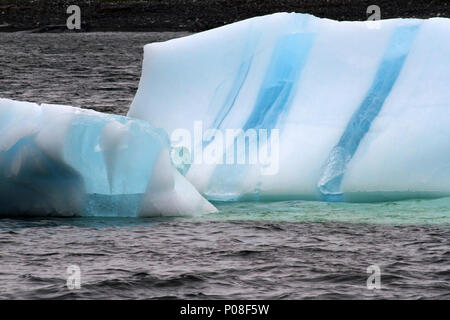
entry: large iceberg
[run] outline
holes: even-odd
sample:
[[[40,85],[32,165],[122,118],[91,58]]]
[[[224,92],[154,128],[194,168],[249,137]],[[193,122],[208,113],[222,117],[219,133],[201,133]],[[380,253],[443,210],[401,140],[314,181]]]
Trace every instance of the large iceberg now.
[[[419,19],[399,19],[365,22],[342,22],[317,18],[308,14],[280,13],[243,21],[183,38],[146,45],[139,89],[127,116],[143,119],[168,132],[173,147],[172,158],[198,190],[208,198],[219,200],[254,199],[318,199],[334,201],[375,201],[416,197],[450,196],[450,20],[445,18]]]
[[[0,99],[0,216],[5,215],[114,216],[194,215],[217,211],[172,165],[169,156],[169,141],[166,132],[154,128],[146,122],[121,116],[102,114],[94,111],[58,105],[41,105],[4,99]]]

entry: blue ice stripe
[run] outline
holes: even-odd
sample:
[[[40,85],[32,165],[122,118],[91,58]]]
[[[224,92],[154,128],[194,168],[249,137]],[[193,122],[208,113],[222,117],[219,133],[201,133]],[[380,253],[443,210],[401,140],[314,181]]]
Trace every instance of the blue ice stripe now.
[[[220,128],[223,122],[230,112],[234,105],[237,99],[246,80],[252,63],[253,57],[245,59],[241,64],[238,70],[237,76],[234,80],[230,90],[227,95],[227,96],[223,105],[219,111],[211,127],[216,129]]]
[[[249,117],[242,128],[244,132],[249,129],[273,129],[277,124],[281,116],[289,110],[292,102],[293,94],[303,68],[306,63],[315,35],[307,33],[293,33],[284,36],[277,41],[255,103]],[[228,200],[231,198],[239,199],[235,196],[244,180],[245,175],[248,171],[248,166],[243,164],[237,164],[233,165],[225,164],[217,166],[210,180],[218,192],[217,196],[209,194],[205,195],[210,198]],[[248,141],[246,141],[246,159],[248,159]],[[237,137],[236,137],[231,148],[235,148]],[[217,189],[218,181],[220,181],[220,187]],[[234,153],[236,162],[238,155]]]
[[[237,76],[234,78],[229,91],[227,94],[223,104],[220,108],[212,124],[212,128],[219,129],[222,125],[223,122],[233,108],[238,97],[247,79],[250,69],[252,65],[255,52],[261,33],[259,30],[255,30],[251,27],[247,36],[247,38],[242,54],[242,60],[237,72]]]
[[[293,89],[306,62],[314,39],[314,35],[307,33],[291,33],[279,39],[276,45],[255,104],[249,117],[243,126],[243,130],[260,128],[271,129],[275,127],[282,113],[288,111],[290,107]]]
[[[331,201],[343,201],[343,196],[340,189],[347,165],[355,153],[361,141],[369,130],[373,121],[378,115],[386,99],[390,93],[401,71],[409,52],[411,46],[418,32],[419,25],[400,26],[395,29],[393,33],[371,86],[361,104],[352,117],[346,127],[338,143],[332,150],[328,158],[322,175],[318,183],[318,188],[324,200]]]

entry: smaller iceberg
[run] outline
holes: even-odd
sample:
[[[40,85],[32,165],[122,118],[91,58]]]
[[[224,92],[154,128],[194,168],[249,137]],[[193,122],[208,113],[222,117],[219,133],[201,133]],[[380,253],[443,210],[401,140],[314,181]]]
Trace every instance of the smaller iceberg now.
[[[155,129],[147,122],[120,116],[104,114],[89,110],[59,105],[38,104],[0,99],[0,216],[28,215],[32,216],[146,216],[198,215],[217,211],[215,207],[202,197],[190,183],[171,164],[169,154],[169,141],[166,133],[161,129]]]

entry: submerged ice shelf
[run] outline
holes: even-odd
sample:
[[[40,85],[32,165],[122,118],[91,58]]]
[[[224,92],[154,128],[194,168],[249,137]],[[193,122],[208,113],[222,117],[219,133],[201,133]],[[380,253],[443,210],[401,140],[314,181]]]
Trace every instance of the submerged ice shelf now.
[[[91,216],[133,216],[194,215],[217,211],[171,164],[169,156],[169,144],[167,135],[163,130],[154,128],[146,122],[121,116],[108,115],[88,110],[58,105],[41,105],[4,99],[0,99],[0,215],[45,215],[68,216],[76,215]]]
[[[128,116],[143,119],[167,131],[174,147],[181,148],[191,157],[185,158],[185,176],[206,198],[220,200],[257,199],[285,199],[290,198],[335,201],[378,201],[418,197],[436,197],[450,195],[450,40],[450,20],[445,18],[421,19],[395,19],[372,22],[342,22],[317,18],[308,14],[280,13],[247,20],[190,36],[145,46],[142,77]],[[242,165],[226,161],[229,150],[234,150],[236,141],[250,130],[269,129],[268,145],[272,130],[278,129],[279,142],[268,147],[272,153],[276,151],[277,170],[272,174],[261,174],[262,163]],[[216,145],[216,138],[229,129],[243,129],[237,138]],[[218,162],[205,161],[205,150],[214,145]],[[192,139],[180,139],[180,129],[190,131]],[[200,142],[195,137],[199,122],[202,126]],[[259,135],[257,147],[264,146]],[[240,153],[249,157],[249,148]]]

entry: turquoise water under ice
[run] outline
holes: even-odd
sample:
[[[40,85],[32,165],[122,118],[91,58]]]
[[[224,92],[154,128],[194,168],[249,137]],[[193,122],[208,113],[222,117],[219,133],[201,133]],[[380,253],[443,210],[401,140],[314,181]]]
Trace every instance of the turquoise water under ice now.
[[[223,220],[233,220],[237,219],[248,220],[268,220],[292,222],[338,222],[404,225],[427,224],[450,225],[450,198],[443,198],[439,199],[421,199],[375,203],[330,203],[314,201],[295,201],[228,203],[215,203],[220,213],[205,216],[200,219]]]

